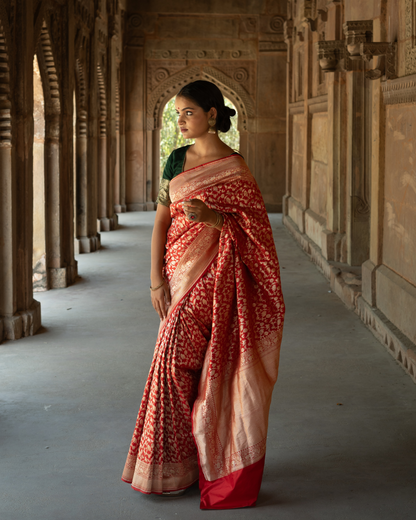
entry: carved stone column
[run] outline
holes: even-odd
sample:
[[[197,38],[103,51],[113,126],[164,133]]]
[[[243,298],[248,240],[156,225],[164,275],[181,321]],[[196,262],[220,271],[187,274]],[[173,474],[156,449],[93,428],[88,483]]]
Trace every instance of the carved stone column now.
[[[369,157],[371,132],[365,122],[371,120],[369,109],[369,86],[365,77],[366,67],[361,57],[360,52],[361,45],[372,40],[372,21],[353,21],[344,23],[344,31],[346,38],[347,49],[352,70],[347,71],[347,202],[347,243],[348,265],[359,266],[369,258],[370,228],[370,186]]]
[[[40,304],[33,299],[32,276],[33,230],[33,101],[33,32],[33,1],[16,0],[14,25],[19,29],[14,32],[14,41],[7,44],[13,44],[14,49],[6,49],[4,35],[0,35],[0,52],[6,59],[9,52],[19,56],[19,67],[13,67],[13,78],[9,79],[9,67],[7,61],[1,61],[2,73],[0,80],[2,132],[0,134],[1,145],[0,150],[0,310],[0,339],[18,339],[24,336],[33,335],[41,325]],[[11,117],[11,106],[14,107],[12,121]]]
[[[145,73],[144,52],[143,46],[138,43],[137,46],[129,45],[125,47],[125,61],[128,67],[128,72],[125,78],[126,85],[125,96],[125,136],[126,170],[126,202],[128,211],[142,211],[147,209],[146,198],[146,184],[147,172],[145,162],[145,143],[146,139],[145,120],[144,89],[144,83],[143,78]]]
[[[292,170],[292,152],[293,130],[293,124],[289,109],[289,106],[292,100],[291,96],[292,90],[293,49],[293,30],[294,24],[292,18],[284,22],[284,40],[287,46],[287,58],[286,103],[286,192],[282,200],[282,212],[286,217],[289,213],[288,205],[291,194]]]

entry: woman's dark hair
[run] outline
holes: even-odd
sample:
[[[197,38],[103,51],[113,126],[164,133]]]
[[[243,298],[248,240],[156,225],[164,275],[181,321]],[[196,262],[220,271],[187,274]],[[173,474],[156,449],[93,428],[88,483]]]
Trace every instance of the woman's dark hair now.
[[[235,110],[228,107],[224,104],[224,98],[219,88],[214,84],[208,81],[198,80],[184,86],[177,95],[192,100],[206,112],[213,108],[217,109],[216,129],[224,133],[228,131],[231,126],[231,122],[230,118],[236,114]]]

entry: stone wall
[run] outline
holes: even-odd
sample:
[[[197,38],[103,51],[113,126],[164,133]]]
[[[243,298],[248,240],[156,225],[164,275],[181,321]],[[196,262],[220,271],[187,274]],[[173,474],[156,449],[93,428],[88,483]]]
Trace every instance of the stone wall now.
[[[287,191],[284,200],[284,222],[330,281],[333,288],[349,307],[357,312],[381,341],[416,381],[416,332],[414,316],[416,311],[416,242],[414,230],[416,226],[416,183],[414,130],[416,122],[416,50],[415,46],[416,4],[415,0],[351,1],[304,0],[290,3],[288,19],[285,24],[285,38],[288,45]]]

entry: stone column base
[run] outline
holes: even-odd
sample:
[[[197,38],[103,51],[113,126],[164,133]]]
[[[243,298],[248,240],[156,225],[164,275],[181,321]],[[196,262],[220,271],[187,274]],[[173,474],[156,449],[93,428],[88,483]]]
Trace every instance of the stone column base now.
[[[118,227],[118,217],[116,213],[114,213],[114,214],[111,218],[105,217],[99,218],[97,221],[97,227],[99,232],[106,231],[116,230]]]
[[[127,211],[126,205],[115,205],[114,207],[114,211],[117,213],[123,213]]]
[[[128,212],[135,211],[154,211],[156,208],[156,204],[153,202],[149,202],[145,203],[137,203],[127,204],[127,210]]]
[[[58,268],[48,268],[49,280],[49,288],[52,289],[64,288],[74,283],[77,275],[77,261],[73,266]]]
[[[32,304],[28,310],[18,312],[14,315],[10,317],[2,317],[0,320],[0,342],[3,340],[16,340],[25,337],[34,335],[41,326],[41,306],[39,302],[35,300],[33,300]]]
[[[100,239],[100,235],[98,232],[97,235],[88,237],[87,236],[83,237],[75,238],[75,254],[90,253],[94,252],[101,248]]]

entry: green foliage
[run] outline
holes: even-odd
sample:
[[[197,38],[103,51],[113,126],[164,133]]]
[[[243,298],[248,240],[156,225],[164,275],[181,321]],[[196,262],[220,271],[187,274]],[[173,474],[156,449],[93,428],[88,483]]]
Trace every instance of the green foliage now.
[[[166,105],[163,114],[162,127],[160,135],[160,172],[162,176],[168,157],[173,150],[189,144],[193,144],[194,140],[187,140],[182,136],[177,123],[177,115],[175,109],[175,98],[172,98]],[[230,130],[226,133],[220,133],[220,139],[233,149],[239,151],[239,131],[237,130],[238,122],[238,114],[231,118],[232,124]],[[225,97],[225,105],[237,111],[234,105]]]

